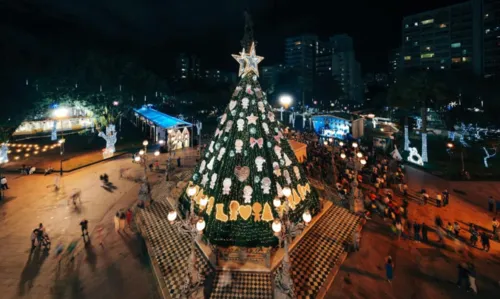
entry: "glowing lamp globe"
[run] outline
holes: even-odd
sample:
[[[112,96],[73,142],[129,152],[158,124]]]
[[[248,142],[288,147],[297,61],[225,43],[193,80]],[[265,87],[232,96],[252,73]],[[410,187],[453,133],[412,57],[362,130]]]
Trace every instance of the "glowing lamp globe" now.
[[[312,217],[309,211],[305,211],[302,216],[303,219],[306,224],[308,224],[312,219]]]
[[[356,154],[358,158],[362,158],[363,157],[363,153],[359,152]]]
[[[206,226],[205,220],[201,219],[196,223],[196,228],[198,232],[202,232]]]
[[[61,107],[54,110],[52,114],[53,114],[53,117],[57,119],[65,118],[69,116],[69,110],[66,108]]]
[[[289,95],[281,95],[279,99],[280,103],[286,108],[291,104],[293,100],[291,96]]]
[[[113,101],[113,105],[116,106],[120,105],[119,104],[119,102],[117,101]]]
[[[357,148],[358,146],[359,145],[355,142],[351,144],[353,145],[352,146],[353,148]]]
[[[159,151],[155,151],[154,154],[154,156],[159,156],[160,154],[160,152]]]
[[[141,158],[138,156],[137,156],[133,159],[137,162],[139,162]]]
[[[367,163],[365,159],[361,159],[360,162],[363,166],[364,165]]]
[[[347,158],[346,157],[345,153],[341,153],[340,157],[343,159]]]
[[[177,213],[174,209],[173,211],[170,211],[167,216],[167,219],[171,222],[175,221],[177,217]]]
[[[272,229],[275,234],[279,234],[280,233],[282,229],[282,225],[279,219],[275,219],[272,224]]]
[[[139,153],[139,155],[144,155],[145,151],[144,153],[144,150],[140,150]]]
[[[193,197],[196,193],[196,188],[192,186],[193,187],[189,187],[187,190],[187,192],[188,196]]]
[[[280,199],[276,197],[275,199],[274,197],[273,203],[274,207],[279,208],[281,205],[281,201]]]
[[[325,140],[323,143],[325,146],[328,145],[328,141]]]
[[[159,144],[162,145],[166,144],[165,143],[165,140],[159,140]]]
[[[454,144],[452,143],[447,143],[447,147],[451,149],[452,148],[454,147]]]
[[[143,141],[143,146],[146,146],[150,143],[146,140]]]
[[[341,142],[339,142],[339,144],[341,147],[345,145],[344,144],[341,140]]]
[[[289,197],[291,194],[291,189],[288,187],[284,187],[282,191],[282,192],[285,197]]]
[[[329,138],[329,142],[332,143],[333,143],[333,138]]]
[[[200,206],[203,208],[205,208],[207,206],[208,202],[209,201],[207,196],[206,196],[202,198],[201,198],[199,202]]]

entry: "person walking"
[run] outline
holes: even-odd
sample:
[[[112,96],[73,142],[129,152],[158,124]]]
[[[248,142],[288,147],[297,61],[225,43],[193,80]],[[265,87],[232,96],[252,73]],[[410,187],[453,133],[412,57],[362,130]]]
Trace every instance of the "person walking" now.
[[[359,251],[360,237],[359,231],[354,231],[352,238],[353,246],[353,251]]]
[[[443,206],[447,206],[449,203],[449,193],[447,189],[446,188],[443,192]]]
[[[407,219],[406,224],[406,233],[408,237],[409,241],[411,239],[412,227],[413,227],[412,223],[410,219]]]
[[[436,206],[438,207],[442,207],[443,205],[442,197],[441,194],[437,194],[436,197]]]
[[[422,232],[422,241],[426,243],[428,242],[428,226],[424,223],[426,222],[422,222],[421,228]]]
[[[480,235],[481,239],[481,243],[484,251],[488,252],[490,248],[489,236],[485,233],[487,232],[482,232]]]
[[[118,232],[120,228],[119,221],[120,213],[118,212],[117,211],[114,217],[114,222],[115,232]]]
[[[470,289],[475,293],[473,294],[477,294],[476,276],[477,275],[476,273],[475,266],[471,263],[469,263],[468,268],[468,275],[469,285]]]
[[[460,226],[457,221],[455,221],[453,226],[454,232],[455,237],[457,238],[459,237],[460,229],[461,229]]]
[[[133,218],[133,214],[131,209],[128,209],[126,215],[126,220],[128,228],[131,229],[131,223]]]
[[[31,234],[31,250],[32,250],[36,247],[36,243],[38,236],[38,229],[34,229]]]
[[[386,277],[388,282],[391,283],[393,279],[393,274],[394,264],[391,256],[388,256],[386,259],[385,265]]]
[[[88,231],[88,220],[84,219],[80,222],[80,223],[82,234],[82,235],[84,242],[90,241]],[[85,235],[86,237],[87,235],[87,241],[86,239]]]
[[[492,196],[489,196],[488,199],[488,211],[490,212],[494,212],[494,206],[495,202]]]
[[[403,230],[403,226],[401,222],[399,221],[397,221],[395,225],[397,238],[398,242],[400,240]]]
[[[126,219],[126,216],[124,212],[121,212],[119,215],[119,227],[123,232],[125,228]]]
[[[414,233],[414,241],[418,243],[420,243],[420,231],[421,227],[419,223],[415,221],[413,225]]]
[[[4,176],[2,176],[0,180],[1,185],[1,189],[5,190],[8,189],[9,189],[8,184],[7,178]]]

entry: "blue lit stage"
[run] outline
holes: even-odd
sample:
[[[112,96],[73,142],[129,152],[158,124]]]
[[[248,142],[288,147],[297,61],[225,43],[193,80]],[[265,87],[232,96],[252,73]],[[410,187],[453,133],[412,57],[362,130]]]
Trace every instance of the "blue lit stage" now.
[[[324,137],[330,137],[340,139],[345,139],[346,135],[350,133],[351,122],[349,120],[339,117],[331,115],[317,115],[312,117],[313,125],[315,131],[319,136]]]

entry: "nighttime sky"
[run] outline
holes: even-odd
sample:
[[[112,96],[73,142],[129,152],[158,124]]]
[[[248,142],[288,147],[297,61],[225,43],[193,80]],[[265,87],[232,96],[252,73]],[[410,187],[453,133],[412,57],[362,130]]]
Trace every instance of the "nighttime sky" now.
[[[283,61],[284,38],[295,34],[306,33],[315,33],[324,38],[334,34],[347,33],[354,38],[356,53],[364,71],[386,71],[388,50],[399,45],[402,16],[461,2],[456,0],[386,1],[392,5],[385,4],[381,1],[339,1],[256,0],[252,1],[240,0],[85,0],[0,0],[0,32],[5,38],[1,41],[5,46],[27,52],[56,53],[70,49],[102,48],[107,49],[114,48],[132,52],[148,59],[148,63],[167,68],[174,60],[167,55],[182,51],[200,54],[204,67],[216,67],[237,72],[237,66],[229,55],[240,50],[240,42],[243,32],[243,10],[248,7],[253,17],[255,36],[259,43],[257,53],[265,57],[262,66]]]

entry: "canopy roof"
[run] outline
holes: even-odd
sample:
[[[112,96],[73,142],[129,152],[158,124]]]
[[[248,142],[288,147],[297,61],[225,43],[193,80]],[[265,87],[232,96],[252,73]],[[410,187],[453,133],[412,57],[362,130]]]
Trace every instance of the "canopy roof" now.
[[[168,115],[146,106],[141,107],[143,108],[138,109],[134,109],[135,112],[146,119],[154,123],[162,128],[167,129],[176,127],[191,126],[193,125],[188,122],[182,120]]]

